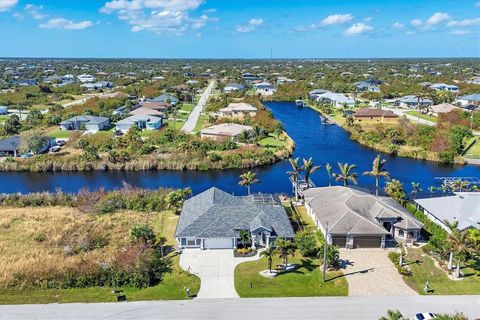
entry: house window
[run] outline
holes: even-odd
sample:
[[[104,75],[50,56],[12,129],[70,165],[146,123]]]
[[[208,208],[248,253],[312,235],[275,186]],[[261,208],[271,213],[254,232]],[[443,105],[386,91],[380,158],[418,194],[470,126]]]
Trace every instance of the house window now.
[[[201,241],[203,240],[199,239],[196,239],[196,244],[197,246],[201,246]]]
[[[181,245],[184,246],[186,245],[186,239],[185,238],[181,238]]]
[[[404,231],[402,230],[398,230],[398,235],[402,237],[404,237]]]
[[[195,246],[195,239],[188,239],[187,242],[187,246]]]

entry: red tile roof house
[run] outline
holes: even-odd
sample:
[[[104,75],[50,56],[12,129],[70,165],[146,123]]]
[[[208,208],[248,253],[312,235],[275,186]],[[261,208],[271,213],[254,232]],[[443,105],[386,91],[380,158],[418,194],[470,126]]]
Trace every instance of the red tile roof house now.
[[[399,116],[395,114],[389,110],[376,109],[370,108],[361,108],[356,110],[353,116],[354,120],[358,122],[372,122],[393,123],[398,121]]]

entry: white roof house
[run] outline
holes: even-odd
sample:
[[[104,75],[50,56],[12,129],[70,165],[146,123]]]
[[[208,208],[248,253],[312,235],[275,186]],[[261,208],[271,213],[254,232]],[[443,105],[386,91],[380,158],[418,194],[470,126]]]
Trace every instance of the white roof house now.
[[[450,85],[443,83],[436,83],[431,85],[430,84],[429,88],[439,91],[445,91],[458,92],[459,89],[458,86],[454,85]]]
[[[325,93],[317,95],[316,96],[317,101],[329,102],[334,104],[337,106],[350,105],[354,105],[355,103],[354,99],[349,97],[344,94],[340,93],[326,92]]]
[[[163,122],[163,118],[154,116],[146,115],[134,115],[119,121],[116,124],[116,130],[126,133],[132,126],[136,125],[139,129],[144,130],[157,130],[161,128]]]
[[[461,109],[456,106],[448,103],[443,103],[441,104],[435,105],[430,108],[432,113],[439,115],[438,114],[448,113],[455,110],[457,110]]]
[[[463,230],[469,228],[475,228],[480,229],[480,192],[455,192],[453,195],[420,199],[415,200],[415,201],[429,218],[447,230],[449,230],[445,223],[445,219],[451,222],[458,221],[458,229]]]
[[[90,82],[94,82],[96,80],[94,76],[93,75],[85,74],[80,74],[82,75],[78,75],[77,78],[80,82],[85,83]]]
[[[250,104],[243,102],[239,102],[241,103],[231,103],[225,108],[221,108],[219,111],[219,115],[222,117],[243,117],[247,115],[254,116],[255,116],[258,111],[256,107],[255,107]]]
[[[253,132],[253,128],[249,126],[242,125],[234,123],[224,123],[222,124],[214,125],[201,130],[201,138],[208,138],[217,139],[230,138],[236,140],[244,131]]]

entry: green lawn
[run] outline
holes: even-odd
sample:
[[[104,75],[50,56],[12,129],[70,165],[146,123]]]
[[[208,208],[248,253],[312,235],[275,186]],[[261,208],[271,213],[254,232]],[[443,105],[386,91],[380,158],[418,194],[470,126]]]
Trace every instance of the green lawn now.
[[[259,145],[268,149],[272,149],[273,151],[277,151],[276,150],[284,147],[284,142],[280,140],[275,138],[275,137],[270,136],[260,140],[258,143]]]
[[[201,114],[193,130],[193,132],[198,132],[204,128],[204,127],[208,122],[208,115]]]
[[[55,138],[62,138],[60,139],[70,138],[71,135],[73,131],[60,130],[56,130],[49,133],[48,132],[48,136]]]
[[[404,280],[420,294],[424,294],[424,287],[427,280],[429,281],[430,287],[433,291],[431,294],[443,295],[480,294],[480,277],[475,275],[473,269],[467,268],[463,268],[462,271],[466,276],[461,280],[451,280],[443,270],[436,267],[432,258],[426,254],[420,249],[408,249],[406,260],[407,267],[412,271],[412,276],[408,277],[404,276]]]
[[[471,158],[480,159],[480,139],[478,138],[473,138],[471,139],[476,139],[476,142],[465,152],[465,156],[468,158]]]
[[[273,279],[269,279],[260,275],[259,272],[268,268],[266,258],[251,262],[246,262],[237,266],[235,270],[235,288],[240,297],[296,297],[319,296],[346,296],[348,293],[348,284],[341,271],[327,272],[327,281],[322,284],[322,274],[319,268],[319,261],[301,257],[298,253],[298,255],[289,259],[289,263],[295,263],[299,266],[295,271],[279,275]],[[281,263],[279,258],[275,257],[273,261],[273,267]],[[252,282],[252,288],[249,287]]]
[[[438,120],[437,117],[424,114],[421,113],[417,111],[407,111],[406,114],[417,117],[421,119],[428,120],[426,121],[435,122],[435,124]]]
[[[182,110],[190,112],[193,110],[194,106],[193,104],[184,103],[183,105],[182,103]]]
[[[177,121],[175,124],[175,128],[178,130],[180,130],[183,126],[186,123],[182,121]],[[164,123],[167,124],[168,124],[168,126],[173,128],[174,124],[173,120],[165,120]]]

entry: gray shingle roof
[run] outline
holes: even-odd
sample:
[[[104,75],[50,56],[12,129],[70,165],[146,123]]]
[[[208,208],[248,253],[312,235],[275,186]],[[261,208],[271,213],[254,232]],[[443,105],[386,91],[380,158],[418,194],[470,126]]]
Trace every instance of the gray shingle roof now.
[[[91,125],[96,124],[100,124],[104,122],[109,120],[108,118],[100,116],[85,115],[81,115],[79,116],[75,116],[67,120],[63,121],[59,124],[64,125],[65,125],[76,122],[84,122],[87,124]]]
[[[274,231],[272,232],[280,237],[294,237],[294,232],[284,208],[279,204],[252,201],[254,196],[246,197],[238,197],[234,196],[214,187],[207,190],[185,201],[176,230],[175,237],[182,237],[210,238],[217,237],[239,237],[238,230],[248,230],[252,231],[261,228]]]
[[[347,187],[335,186],[331,187],[312,188],[304,191],[306,202],[311,208],[319,221],[325,229],[328,221],[329,231],[332,235],[379,235],[388,234],[387,231],[377,219],[384,218],[395,218],[400,220],[395,225],[400,228],[405,227],[409,229],[420,229],[424,225],[417,220],[404,208],[391,198],[382,196],[375,196],[362,191]]]
[[[10,137],[0,140],[0,151],[5,152],[13,152],[18,150],[20,145],[20,137],[18,136],[14,136]]]

